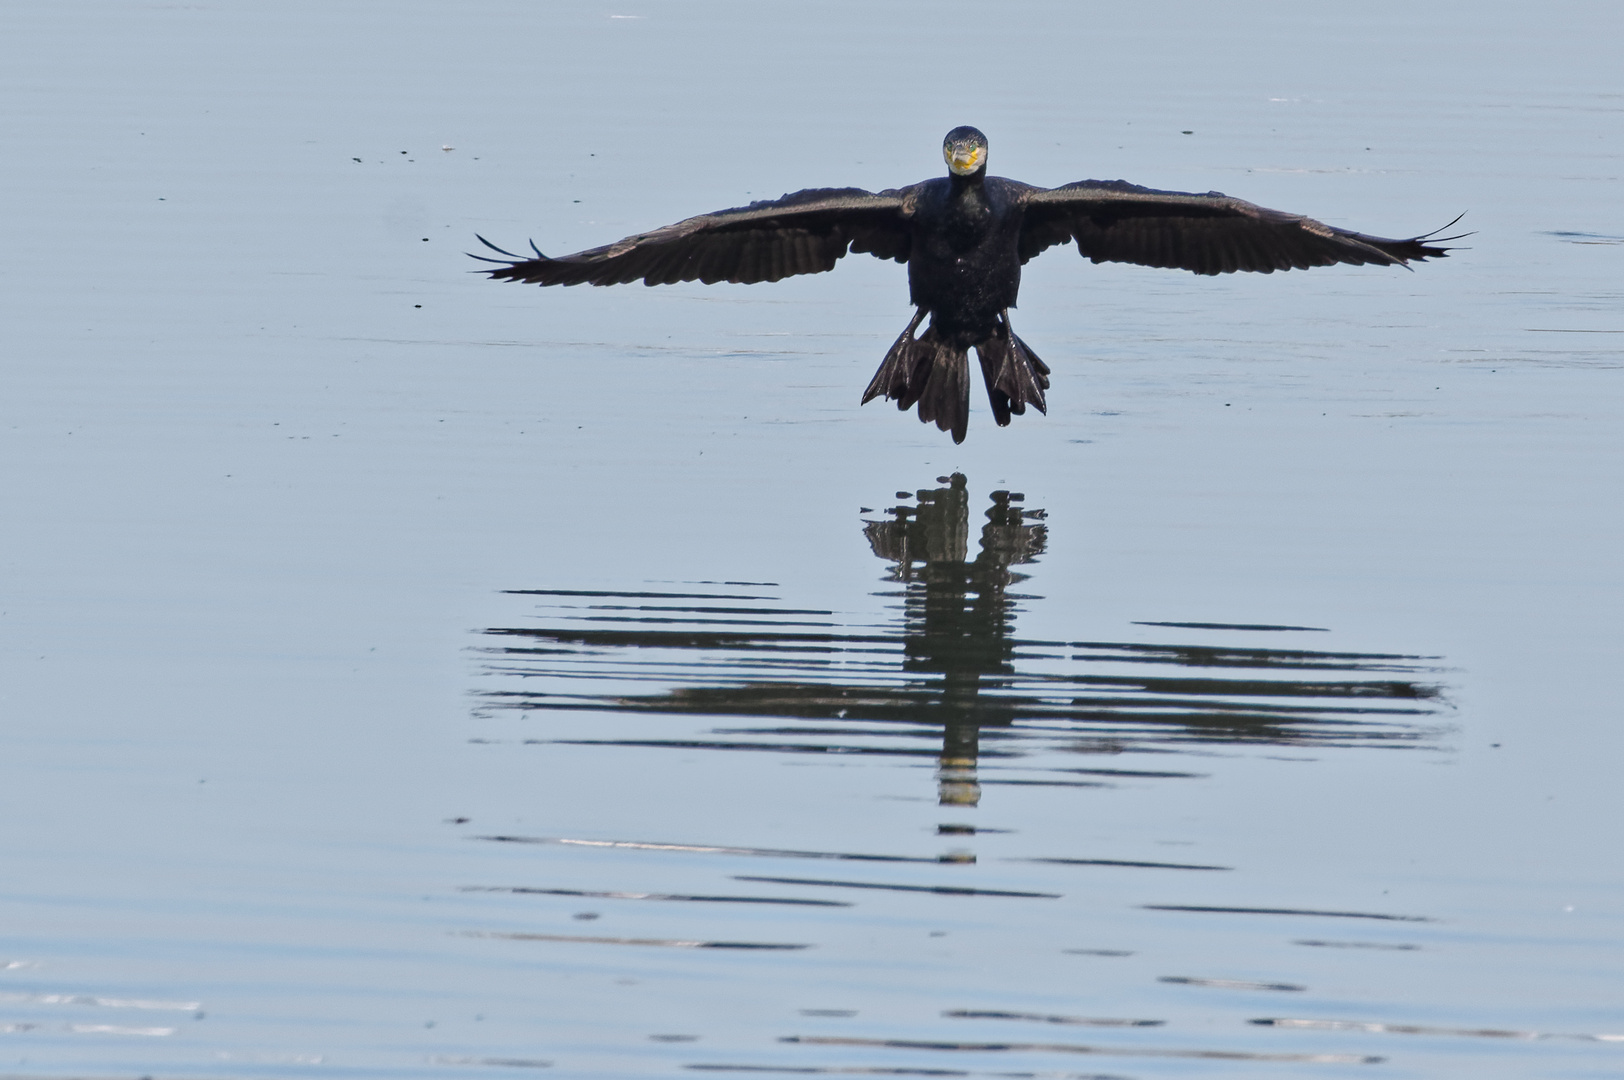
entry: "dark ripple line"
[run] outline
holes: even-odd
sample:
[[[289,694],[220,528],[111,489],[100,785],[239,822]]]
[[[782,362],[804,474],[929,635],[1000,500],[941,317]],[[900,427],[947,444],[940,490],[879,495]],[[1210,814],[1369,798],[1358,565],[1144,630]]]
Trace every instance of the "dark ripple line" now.
[[[1151,910],[1205,913],[1220,913],[1309,916],[1364,919],[1407,922],[1433,922],[1438,921],[1429,917],[1359,912],[1300,909],[1190,905],[1165,905],[1149,904],[1139,906],[1143,909]]]
[[[701,614],[733,614],[774,616],[797,615],[814,615],[833,616],[835,611],[823,609],[802,609],[767,607],[699,607],[683,605],[623,605],[596,604],[592,605],[552,605],[553,610],[569,610],[663,612]]]
[[[953,886],[935,886],[776,877],[735,875],[733,880],[771,883],[928,893],[947,895],[965,895],[1025,898],[1061,898],[1063,894],[1055,894],[1021,891],[987,889]]]
[[[1266,1053],[1238,1051],[1105,1047],[1084,1044],[996,1042],[986,1043],[820,1036],[787,1036],[777,1040],[786,1043],[840,1046],[859,1046],[952,1051],[1024,1051],[1221,1060],[1315,1063],[1378,1063],[1386,1059],[1377,1056],[1337,1054]]]
[[[1198,622],[1158,621],[1133,621],[1133,625],[1197,629],[1248,631],[1300,631],[1329,632],[1327,628],[1290,625],[1260,624],[1241,624]]]
[[[960,1009],[943,1011],[942,1016],[950,1018],[975,1019],[1001,1019],[1040,1022],[1052,1024],[1106,1027],[1152,1027],[1165,1025],[1166,1021],[1160,1020],[1095,1018],[989,1010],[974,1010]]]
[[[1053,781],[1010,779],[997,779],[983,776],[978,782],[983,786],[1020,786],[1043,787],[1096,788],[1105,788],[1115,786],[1106,783],[1094,781]],[[982,757],[988,756],[984,751]]]
[[[1059,768],[1052,771],[1082,775],[1093,775],[1126,778],[1208,778],[1211,774],[1188,772],[1090,768]]]
[[[507,835],[488,835],[469,838],[474,840],[529,844],[550,844],[587,847],[772,857],[874,862],[943,864],[954,865],[974,863],[974,856],[954,855],[920,857],[776,849],[671,843]]]
[[[683,1065],[683,1069],[703,1071],[767,1073],[908,1076],[941,1076],[964,1077],[980,1076],[1004,1078],[1030,1078],[1040,1075],[1035,1073],[983,1072],[957,1069],[862,1066],[779,1066],[704,1063]],[[1115,1074],[1083,1073],[1044,1073],[1049,1080],[1132,1080]]]
[[[864,737],[931,740],[939,744],[941,737],[941,724],[927,721],[901,721],[873,727],[845,726],[814,726],[810,721],[802,726],[768,727],[712,728],[709,733],[716,736],[735,735],[784,736],[811,737],[815,736],[838,737]],[[988,731],[981,734],[982,741],[990,740],[1018,738],[1014,733],[1005,731]]]
[[[655,591],[577,590],[553,589],[513,589],[501,591],[508,595],[525,595],[648,599],[717,599],[763,601],[775,601],[778,597],[757,595],[659,592]]]
[[[1050,641],[1011,638],[1006,641],[1012,649],[1085,650],[1069,659],[1093,663],[1151,663],[1198,667],[1233,667],[1270,669],[1321,668],[1331,670],[1402,671],[1428,670],[1420,662],[1439,659],[1432,655],[1343,652],[1336,651],[1077,641]],[[800,633],[760,634],[711,631],[650,630],[646,632],[555,628],[487,628],[486,634],[535,638],[579,645],[651,645],[677,648],[692,647],[762,649],[811,642],[834,644],[904,644],[908,637],[881,624],[871,624],[868,633]]]
[[[696,749],[852,755],[918,757],[936,758],[940,756],[940,749],[918,747],[876,747],[863,745],[766,743],[703,740],[655,739],[525,739],[521,745],[615,746],[641,748]],[[987,750],[980,753],[981,758],[1024,756],[1014,753]],[[1086,783],[1081,786],[1104,786]],[[1021,781],[1004,781],[1015,784]]]
[[[858,720],[885,718],[861,713],[892,713],[941,705],[941,684],[914,686],[848,686],[832,682],[809,685],[749,679],[740,685],[719,683],[713,666],[695,665],[698,675],[635,668],[622,672],[548,670],[543,673],[493,665],[493,674],[581,681],[690,682],[677,694],[640,697],[614,694],[566,694],[531,691],[487,691],[480,695],[492,701],[515,701],[520,708],[593,710],[610,712],[758,716],[792,707],[856,712]],[[1313,725],[1327,728],[1370,729],[1386,718],[1432,717],[1438,710],[1422,707],[1386,705],[1319,705],[1230,700],[1223,696],[1146,696],[1090,695],[1056,699],[1034,677],[1031,691],[983,689],[984,707],[1012,710],[1023,720],[1087,723],[1133,721],[1160,726]],[[1405,739],[1429,733],[1403,732]],[[1373,717],[1377,720],[1341,719],[1337,717]],[[913,723],[931,722],[902,716]],[[826,718],[816,711],[807,718]]]
[[[626,945],[679,948],[734,950],[790,951],[812,948],[810,944],[696,940],[564,935],[516,932],[464,931],[461,936],[504,940]]]
[[[1624,1034],[1567,1034],[1505,1029],[1478,1029],[1338,1020],[1279,1018],[1250,1019],[1249,1024],[1294,1029],[1302,1029],[1472,1037],[1503,1039],[1537,1040],[1564,1039],[1584,1041],[1624,1042]]]
[[[1277,991],[1288,992],[1302,992],[1309,989],[1303,985],[1290,983],[1177,976],[1164,976],[1158,978],[1158,982],[1180,985],[1186,985],[1224,989]]]
[[[632,616],[586,615],[561,616],[572,621],[596,623],[623,623],[658,624],[753,626],[775,627],[780,626],[802,626],[827,627],[839,625],[838,623],[821,621],[800,621],[785,619],[741,618],[688,618]]]
[[[1429,699],[1441,696],[1439,688],[1395,680],[1354,680],[1337,682],[1273,679],[1250,679],[1183,676],[1068,675],[1047,677],[1049,682],[1179,695],[1201,700],[1210,697],[1267,697]]]
[[[1112,867],[1166,869],[1200,871],[1232,871],[1233,867],[1199,864],[1182,864],[1165,862],[1055,857],[1032,857],[1028,858],[1008,858],[1003,861],[1064,865],[1103,866]]]
[[[785,633],[765,634],[745,632],[660,630],[638,631],[629,630],[542,628],[488,628],[485,633],[498,636],[541,639],[561,643],[598,646],[627,645],[672,648],[779,648],[812,644],[836,647],[849,643],[902,645],[906,638],[899,633],[853,634],[827,633]]]
[[[1209,666],[1212,657],[1241,657],[1271,662],[1284,658],[1297,659],[1322,659],[1411,661],[1434,660],[1440,657],[1424,654],[1399,654],[1297,649],[1259,648],[1185,644],[1135,643],[1096,641],[1044,642],[1015,639],[1022,643],[1052,647],[1065,647],[1091,650],[1200,658],[1199,666]]]
[[[591,898],[604,898],[661,901],[731,903],[835,907],[852,907],[850,902],[804,898],[786,898],[739,896],[673,894],[581,890],[552,888],[464,886],[458,889],[463,892],[492,892],[531,895],[552,895]]]

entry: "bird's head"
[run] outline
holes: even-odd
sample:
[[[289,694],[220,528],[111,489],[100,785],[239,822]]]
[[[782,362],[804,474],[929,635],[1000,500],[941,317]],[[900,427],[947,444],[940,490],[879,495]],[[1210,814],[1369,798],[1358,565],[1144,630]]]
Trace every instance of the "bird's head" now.
[[[944,139],[943,154],[951,173],[956,176],[967,177],[984,171],[987,159],[988,143],[984,134],[976,128],[961,125],[949,132]]]

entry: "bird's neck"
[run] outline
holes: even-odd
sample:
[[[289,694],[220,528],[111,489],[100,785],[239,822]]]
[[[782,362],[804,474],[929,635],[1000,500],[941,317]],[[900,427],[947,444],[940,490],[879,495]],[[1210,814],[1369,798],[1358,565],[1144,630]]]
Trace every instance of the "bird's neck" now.
[[[992,215],[992,207],[983,184],[985,168],[969,176],[952,176],[944,217],[945,233],[951,246],[958,250],[963,250],[974,246],[982,240]]]
[[[952,175],[948,203],[948,214],[951,219],[956,219],[962,223],[979,225],[991,212],[990,200],[984,184],[986,173],[984,168],[969,176]]]

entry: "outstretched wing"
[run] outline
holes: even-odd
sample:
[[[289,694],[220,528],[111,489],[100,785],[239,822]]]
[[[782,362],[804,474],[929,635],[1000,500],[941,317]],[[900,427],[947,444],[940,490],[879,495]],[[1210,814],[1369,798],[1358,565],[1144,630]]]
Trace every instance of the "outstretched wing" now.
[[[642,280],[647,286],[685,281],[751,283],[831,270],[848,250],[906,262],[911,248],[907,218],[912,215],[912,189],[890,190],[876,194],[857,188],[803,190],[780,198],[698,216],[605,246],[551,259],[536,250],[534,259],[516,255],[479,240],[508,259],[479,258],[501,265],[487,272],[493,278],[548,285],[610,285]]]
[[[1436,237],[1439,230],[1410,239],[1394,240],[1339,229],[1304,216],[1269,209],[1215,192],[1200,194],[1154,190],[1120,181],[1086,181],[1028,194],[1019,249],[1023,263],[1050,246],[1075,240],[1080,253],[1096,263],[1112,261],[1186,270],[1209,275],[1239,271],[1269,272],[1342,263],[1388,265],[1445,256],[1449,249],[1437,245],[1460,237]]]

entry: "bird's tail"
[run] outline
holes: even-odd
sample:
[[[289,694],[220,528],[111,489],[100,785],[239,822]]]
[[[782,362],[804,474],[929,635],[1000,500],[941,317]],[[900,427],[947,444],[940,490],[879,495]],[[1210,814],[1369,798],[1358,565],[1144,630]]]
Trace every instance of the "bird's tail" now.
[[[887,354],[863,396],[863,404],[881,395],[897,401],[899,410],[905,411],[917,404],[921,422],[935,422],[939,429],[951,432],[954,443],[962,443],[967,432],[969,403],[968,350],[938,336],[933,326],[916,338],[915,333],[926,312],[921,308]]]
[[[994,417],[999,426],[1008,426],[1012,415],[1023,415],[1028,403],[1046,415],[1045,391],[1050,385],[1049,368],[1011,329],[1006,312],[1001,316],[994,336],[977,345],[976,349]]]

